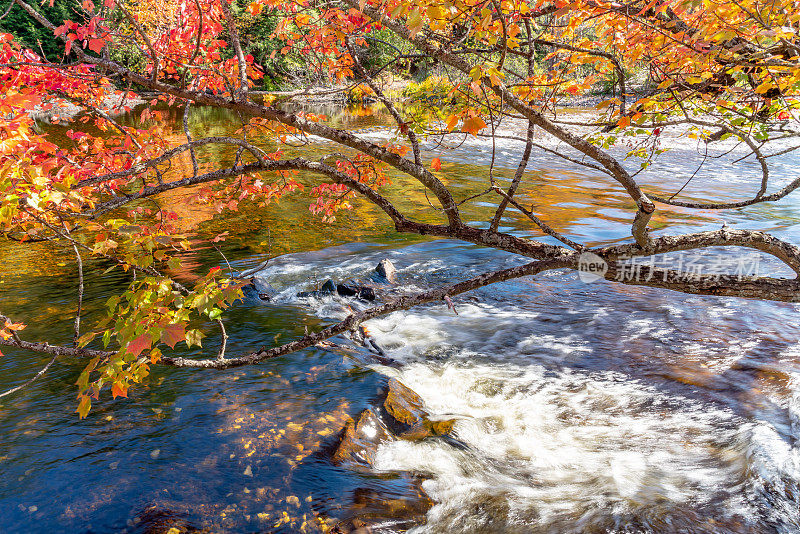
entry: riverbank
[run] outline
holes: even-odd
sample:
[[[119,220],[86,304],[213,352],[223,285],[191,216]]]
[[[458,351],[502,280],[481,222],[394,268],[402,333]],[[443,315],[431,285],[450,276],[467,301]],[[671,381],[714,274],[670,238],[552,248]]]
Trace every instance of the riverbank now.
[[[344,106],[355,103],[368,104],[379,102],[377,97],[369,91],[365,91],[362,84],[352,83],[333,86],[316,86],[290,91],[267,91],[253,90],[248,93],[254,98],[277,103],[290,102],[306,106],[326,106],[335,105]],[[60,101],[34,107],[29,113],[35,121],[50,122],[72,121],[85,111],[86,107],[73,102]],[[123,93],[115,92],[106,94],[101,104],[97,109],[110,117],[115,117],[128,112],[132,109],[147,102],[151,95],[128,91]],[[395,103],[412,103],[416,98],[408,89],[415,81],[388,75],[375,81],[387,99]],[[585,95],[563,98],[558,106],[568,108],[593,108],[600,102],[616,97],[613,93],[594,93]],[[635,88],[629,100],[643,96],[643,87]]]
[[[62,101],[60,102],[52,102],[47,105],[39,105],[33,108],[29,114],[35,121],[56,122],[73,120],[87,108],[74,102]],[[131,92],[119,93],[108,92],[105,96],[101,104],[97,109],[101,112],[111,117],[115,117],[126,113],[135,107],[146,102],[144,95],[136,94]]]

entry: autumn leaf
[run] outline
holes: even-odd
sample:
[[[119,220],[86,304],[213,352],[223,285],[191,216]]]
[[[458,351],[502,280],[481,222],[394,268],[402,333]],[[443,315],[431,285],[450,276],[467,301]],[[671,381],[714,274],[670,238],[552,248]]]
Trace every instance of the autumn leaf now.
[[[149,334],[146,333],[139,336],[134,340],[129,342],[126,347],[126,351],[135,357],[139,355],[142,351],[150,348],[151,344],[151,339]]]
[[[479,117],[472,117],[465,120],[462,126],[462,131],[476,136],[479,131],[487,126],[484,120]]]
[[[203,335],[198,329],[194,329],[186,332],[185,339],[187,346],[190,347],[193,345],[202,346],[201,342]]]
[[[431,167],[432,169],[437,171],[441,170],[441,161],[439,157],[433,159],[431,162]]]
[[[12,331],[19,331],[25,329],[27,325],[26,325],[22,323],[14,323],[10,320],[6,320],[5,324],[5,328]]]
[[[457,126],[459,119],[459,117],[455,115],[450,115],[447,120],[446,125],[448,131],[452,132],[455,127]]]
[[[178,323],[176,324],[172,324],[165,327],[161,335],[161,341],[171,347],[169,348],[174,348],[177,343],[185,339],[186,335],[185,330],[186,323]]]
[[[88,39],[88,48],[96,53],[100,54],[105,45],[106,41],[103,39]]]
[[[225,240],[229,233],[229,231],[224,231],[226,232],[221,233],[214,237],[211,241],[214,243],[218,242],[223,241]]]
[[[79,395],[79,401],[78,406],[75,411],[79,414],[79,418],[81,419],[85,418],[90,410],[91,406],[91,398],[87,395]]]
[[[263,5],[257,2],[252,2],[254,3],[249,4],[247,8],[248,12],[253,16],[256,16],[260,14],[263,10]]]
[[[98,334],[95,332],[89,332],[77,339],[77,345],[80,347],[84,347]]]
[[[128,387],[120,382],[114,382],[111,389],[112,397],[115,398],[119,396],[127,398],[127,393]]]
[[[770,80],[766,80],[760,84],[755,88],[755,92],[759,94],[763,94],[770,90],[770,89],[774,87],[774,85]]]

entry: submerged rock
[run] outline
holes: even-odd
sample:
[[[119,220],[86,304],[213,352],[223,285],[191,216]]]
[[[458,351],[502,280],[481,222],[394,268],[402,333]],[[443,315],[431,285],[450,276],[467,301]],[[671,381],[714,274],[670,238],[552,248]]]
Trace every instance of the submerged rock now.
[[[369,408],[360,414],[357,420],[350,419],[347,423],[341,440],[333,455],[333,463],[343,463],[349,461],[373,466],[376,453],[380,444],[396,439],[387,426],[377,414]]]
[[[242,286],[242,290],[245,297],[246,297],[263,301],[270,301],[272,297],[276,292],[271,286],[264,288],[259,286],[255,277],[251,277],[246,284]]]
[[[355,490],[353,497],[353,503],[346,513],[350,517],[340,520],[330,532],[340,534],[361,534],[373,532],[386,532],[385,527],[391,524],[391,532],[404,532],[413,527],[424,523],[426,514],[434,504],[422,488],[422,479],[414,477],[405,481],[407,485],[403,490],[393,493],[379,492],[372,488],[359,488]]]
[[[368,301],[372,301],[376,299],[375,291],[372,287],[353,284],[340,284],[336,283],[332,280],[327,280],[319,290],[299,292],[297,296],[302,298],[313,297],[320,297],[330,295],[338,295],[344,297],[353,297]]]

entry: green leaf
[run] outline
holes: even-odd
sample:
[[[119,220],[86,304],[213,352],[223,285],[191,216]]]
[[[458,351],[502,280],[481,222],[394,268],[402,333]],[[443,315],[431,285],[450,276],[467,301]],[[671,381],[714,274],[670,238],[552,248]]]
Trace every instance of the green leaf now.
[[[84,347],[98,334],[95,332],[89,332],[79,337],[77,341],[77,345],[80,347]]]
[[[201,341],[204,336],[200,330],[196,329],[186,331],[186,343],[188,347],[195,345],[202,347]]]

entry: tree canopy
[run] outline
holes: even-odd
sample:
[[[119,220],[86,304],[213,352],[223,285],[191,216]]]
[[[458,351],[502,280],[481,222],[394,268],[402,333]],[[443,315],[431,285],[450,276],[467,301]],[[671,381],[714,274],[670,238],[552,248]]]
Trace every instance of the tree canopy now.
[[[0,309],[0,344],[49,353],[86,358],[86,367],[78,381],[78,413],[84,417],[105,388],[118,397],[147,376],[152,365],[222,369],[254,363],[296,351],[352,330],[365,320],[424,303],[445,300],[488,284],[554,269],[579,269],[588,252],[607,263],[606,280],[701,294],[800,302],[800,283],[796,278],[703,274],[687,279],[675,271],[644,265],[635,277],[618,276],[626,259],[715,246],[748,247],[773,256],[800,274],[800,248],[764,232],[735,229],[689,233],[672,233],[666,216],[655,233],[648,227],[655,214],[673,209],[731,209],[780,200],[800,186],[800,176],[774,176],[773,161],[800,146],[800,13],[792,1],[730,0],[555,0],[326,0],[259,0],[238,6],[225,0],[180,0],[150,3],[84,0],[68,17],[21,0],[12,0],[0,21],[4,28],[23,15],[58,42],[57,52],[4,32],[0,37],[0,147],[0,226],[3,238],[25,244],[47,240],[72,249],[80,277],[79,304],[83,298],[83,258],[100,258],[133,276],[127,291],[107,296],[107,320],[84,326],[79,305],[72,346],[25,339],[23,319]],[[168,355],[177,343],[200,345],[205,323],[214,323],[225,340],[223,312],[240,297],[243,281],[215,268],[188,287],[170,275],[180,264],[179,252],[193,245],[171,225],[171,208],[158,202],[160,193],[204,184],[198,199],[218,209],[235,211],[243,201],[266,204],[306,188],[313,197],[308,216],[324,225],[358,197],[376,205],[398,232],[457,239],[526,256],[530,263],[387,301],[287,343],[242,354],[229,354],[223,341],[219,353],[201,360]],[[539,216],[518,197],[532,152],[542,152],[601,174],[630,198],[630,240],[619,245],[594,247],[574,241]],[[740,200],[684,200],[679,193],[659,195],[649,165],[665,151],[659,141],[666,128],[680,127],[709,146],[722,142],[743,146],[760,171]],[[441,159],[423,160],[424,143],[461,142],[467,135],[500,139],[497,130],[505,120],[527,123],[527,134],[515,137],[525,144],[513,181],[501,183],[489,170],[480,199],[495,206],[489,220],[466,220],[459,206],[473,199],[456,198],[441,170]],[[393,139],[377,142],[332,124],[326,117],[292,105],[299,97],[356,89],[383,104],[396,123]],[[400,105],[388,98],[377,81],[383,72],[405,61],[435,65],[438,73],[424,106]],[[237,135],[192,137],[187,118],[192,107],[212,107],[233,111],[241,122]],[[415,181],[428,195],[430,220],[420,220],[402,211],[384,189],[397,173]],[[285,93],[265,94],[253,90],[275,73],[264,62],[301,57],[307,86]],[[68,143],[36,125],[35,117],[69,103],[86,112],[67,130]],[[560,111],[563,104],[602,87],[612,94],[597,106],[591,122],[577,122]],[[506,209],[521,211],[535,230],[559,242],[514,236],[499,229]],[[198,162],[196,151],[208,146],[226,146],[236,153],[234,163],[206,170]],[[329,151],[316,159],[284,157],[285,150],[308,141],[310,135],[328,140]],[[160,121],[165,106],[183,112],[184,139],[176,143]],[[139,93],[146,100],[135,127],[115,120],[113,111],[129,109]],[[189,156],[191,172],[169,162]],[[643,87],[631,88],[632,73],[644,78]],[[382,53],[368,57],[363,51],[378,46]]]

